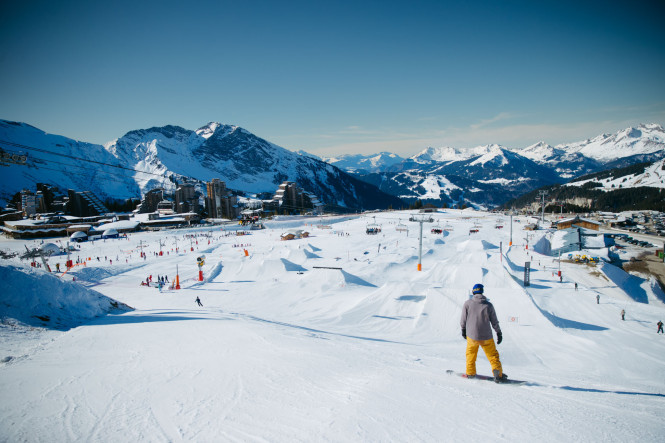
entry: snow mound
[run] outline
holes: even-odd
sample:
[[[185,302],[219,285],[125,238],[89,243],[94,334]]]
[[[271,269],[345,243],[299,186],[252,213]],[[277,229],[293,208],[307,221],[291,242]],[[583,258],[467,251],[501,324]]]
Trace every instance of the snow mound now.
[[[3,281],[4,290],[0,292],[0,323],[13,323],[17,321],[26,325],[52,329],[65,330],[78,326],[94,318],[111,313],[115,314],[133,310],[128,306],[94,291],[86,288],[74,282],[66,282],[53,275],[35,269],[4,265],[0,267],[0,281]]]
[[[316,254],[305,249],[304,252],[304,253],[308,259],[318,258],[322,258],[320,256]]]
[[[497,249],[499,247],[487,241],[483,240],[468,240],[461,242],[457,245],[457,250],[461,252],[462,251],[480,251],[492,249]]]
[[[648,304],[649,302],[649,292],[654,297],[658,297],[652,293],[652,286],[648,281],[633,275],[627,273],[622,269],[607,263],[603,263],[601,269],[601,270],[608,278],[611,281],[624,291],[629,297],[638,302]]]
[[[358,285],[359,286],[375,287],[377,286],[355,275],[349,273],[343,270],[341,270],[341,272],[344,278],[344,281],[348,284]]]
[[[81,280],[92,283],[96,283],[108,278],[125,273],[125,272],[134,271],[144,266],[142,263],[138,265],[124,266],[125,265],[109,267],[84,267],[69,271],[69,274],[75,276],[77,280]]]
[[[552,254],[552,246],[551,242],[547,237],[543,236],[537,241],[535,245],[533,245],[533,251],[534,251],[540,254],[546,255],[548,256]]]

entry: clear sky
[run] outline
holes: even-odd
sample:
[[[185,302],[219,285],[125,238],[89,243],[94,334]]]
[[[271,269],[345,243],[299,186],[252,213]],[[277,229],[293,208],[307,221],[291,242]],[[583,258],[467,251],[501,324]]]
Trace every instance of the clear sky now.
[[[237,125],[290,150],[301,149],[319,155],[389,151],[408,157],[429,146],[470,147],[491,142],[521,148],[541,140],[554,144],[577,141],[640,123],[665,123],[665,2],[661,1],[418,1],[263,1],[259,0],[211,1],[51,1],[7,0],[0,2],[0,118],[25,122],[51,133],[95,143],[105,143],[135,129],[171,124],[194,130],[211,121]]]

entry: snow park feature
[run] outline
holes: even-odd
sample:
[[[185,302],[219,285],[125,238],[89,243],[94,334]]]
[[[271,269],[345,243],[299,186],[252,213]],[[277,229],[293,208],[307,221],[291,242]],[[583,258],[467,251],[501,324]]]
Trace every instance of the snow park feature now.
[[[661,441],[665,411],[665,334],[656,334],[657,323],[665,318],[665,296],[654,279],[626,272],[606,260],[617,253],[627,263],[645,248],[629,245],[621,250],[577,250],[570,253],[601,258],[595,266],[544,253],[540,239],[550,234],[544,230],[529,231],[529,250],[523,225],[515,223],[509,248],[509,229],[494,230],[498,215],[470,210],[442,210],[428,215],[441,225],[455,225],[446,235],[422,232],[422,272],[414,272],[419,259],[420,237],[389,229],[367,236],[366,225],[395,226],[416,212],[398,211],[324,218],[333,229],[311,229],[309,237],[281,242],[281,233],[318,223],[318,217],[279,217],[247,237],[208,227],[132,233],[122,240],[80,242],[70,256],[75,266],[63,275],[32,267],[18,256],[0,261],[0,393],[0,441],[590,441]],[[522,384],[499,384],[449,375],[447,371],[464,374],[466,343],[459,332],[462,306],[478,283],[496,310],[504,338],[497,347],[504,372]],[[0,249],[9,253],[38,248],[41,240],[0,239]],[[478,375],[492,376],[491,365],[481,352],[476,362]],[[199,282],[197,257],[204,257],[209,270]],[[158,290],[157,282],[178,283],[180,290]],[[530,287],[522,286],[525,263],[530,263]],[[67,255],[49,257],[50,266],[64,265]],[[472,226],[479,225],[479,232],[469,237]]]

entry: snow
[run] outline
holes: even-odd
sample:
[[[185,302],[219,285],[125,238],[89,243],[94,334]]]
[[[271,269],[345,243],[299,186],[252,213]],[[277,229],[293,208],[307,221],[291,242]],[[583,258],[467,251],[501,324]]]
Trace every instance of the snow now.
[[[453,224],[456,230],[437,235],[423,228],[422,271],[418,273],[418,223],[411,223],[408,234],[394,228],[414,212],[375,212],[369,216],[331,217],[324,221],[332,230],[313,229],[320,219],[287,217],[265,223],[267,229],[239,235],[225,227],[134,233],[124,240],[82,243],[71,258],[87,263],[57,277],[13,259],[0,265],[3,290],[0,296],[0,388],[4,400],[0,405],[0,441],[529,441],[660,441],[665,410],[665,336],[656,336],[656,322],[665,317],[662,293],[652,282],[604,264],[594,267],[554,259],[533,250],[547,232],[527,232],[515,222],[511,241],[509,226],[495,230],[498,217],[485,212],[450,211],[431,214],[439,225]],[[464,372],[465,345],[458,328],[461,308],[475,282],[483,284],[499,315],[504,338],[498,349],[508,377],[530,382],[523,386],[504,386],[446,375],[446,369]],[[167,274],[172,283],[178,268],[181,290],[141,286],[147,277]],[[1,249],[19,251],[39,245],[39,241],[0,240]],[[281,242],[279,235],[291,228],[311,232],[308,238]],[[196,258],[205,255],[204,281],[199,282]],[[530,287],[522,286],[525,261],[531,262]],[[487,375],[491,369],[481,352],[477,372]],[[380,235],[365,235],[367,224],[382,224]],[[125,312],[108,311],[113,298]],[[51,257],[48,263],[63,265],[66,257]],[[38,320],[45,314],[59,322]],[[198,295],[204,307],[193,303]],[[470,236],[473,225],[480,231]]]
[[[645,125],[641,124],[634,128],[630,127],[611,135],[607,134],[600,135],[592,139],[566,145],[558,145],[556,148],[571,152],[578,152],[588,157],[604,162],[608,162],[617,159],[639,154],[648,154],[662,151],[665,140],[665,129],[661,126],[657,124],[649,124]]]
[[[581,186],[589,182],[599,183],[601,186],[593,189],[609,191],[621,188],[646,187],[665,188],[665,160],[660,160],[646,167],[643,173],[637,174],[633,174],[616,178],[610,177],[603,179],[590,179],[571,182],[564,186]]]
[[[436,148],[430,147],[409,158],[419,163],[428,162],[449,162],[466,160],[475,157],[482,157],[486,155],[490,155],[489,159],[493,158],[496,154],[496,150],[501,146],[494,144],[493,144],[464,149],[460,149],[451,147],[442,147]]]
[[[137,220],[121,220],[119,221],[113,222],[100,225],[95,229],[98,231],[103,232],[111,229],[123,231],[136,229],[141,222]],[[149,220],[143,220],[143,222],[147,222]]]
[[[10,319],[32,326],[49,326],[55,329],[67,329],[77,326],[109,312],[118,312],[129,311],[130,308],[120,303],[116,303],[103,295],[70,281],[63,281],[55,275],[38,271],[34,269],[8,265],[0,266],[0,278],[3,282],[4,290],[0,292],[0,302],[3,306],[2,311],[3,323]]]
[[[499,158],[499,163],[494,167],[503,166],[508,164],[508,159],[506,159],[501,146],[497,145],[488,145],[487,148],[488,152],[482,155],[468,165],[473,166],[479,165],[484,166],[488,162],[492,161],[497,158]]]
[[[439,199],[442,192],[444,192],[459,188],[448,180],[445,176],[435,175],[429,175],[418,185],[425,189],[425,193],[420,195],[420,199]]]
[[[520,178],[515,180],[512,180],[504,178],[499,178],[484,180],[477,180],[478,182],[486,184],[497,184],[505,186],[514,183],[518,182],[516,183],[527,181],[530,179],[523,177]]]

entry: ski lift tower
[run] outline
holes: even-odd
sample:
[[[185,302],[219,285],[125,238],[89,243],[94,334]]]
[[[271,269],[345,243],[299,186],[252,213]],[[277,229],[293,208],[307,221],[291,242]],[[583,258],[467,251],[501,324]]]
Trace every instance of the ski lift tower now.
[[[427,222],[427,223],[431,223],[435,220],[430,216],[416,215],[412,215],[409,220],[413,222],[417,222],[420,223],[419,247],[419,258],[417,271],[422,271],[422,246],[423,228],[423,224]]]
[[[545,197],[548,193],[547,191],[543,190],[539,191],[539,193],[541,200],[541,222],[544,226],[544,217],[545,201]]]

